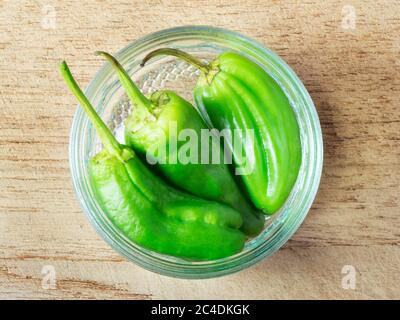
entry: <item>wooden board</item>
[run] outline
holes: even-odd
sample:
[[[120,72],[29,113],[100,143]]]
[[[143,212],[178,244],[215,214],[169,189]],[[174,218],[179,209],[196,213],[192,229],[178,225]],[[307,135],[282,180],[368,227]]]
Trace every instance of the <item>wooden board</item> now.
[[[222,299],[351,298],[400,298],[400,217],[399,202],[400,158],[400,1],[315,1],[176,1],[158,0],[136,1],[47,1],[0,0],[0,298],[105,298],[152,299],[163,298]],[[74,97],[67,91],[57,71],[57,65],[63,58],[68,61],[80,83],[85,86],[103,62],[92,54],[97,49],[115,52],[132,41],[159,29],[190,24],[212,25],[235,30],[255,39],[276,52],[292,66],[307,87],[314,101],[320,117],[325,143],[325,161],[320,190],[308,217],[293,238],[274,256],[243,272],[218,279],[189,281],[169,278],[148,272],[121,258],[96,234],[83,215],[72,189],[68,160],[69,131],[76,104]],[[48,287],[43,273],[55,270],[56,281],[54,290]],[[354,290],[345,285],[348,270],[355,272]]]

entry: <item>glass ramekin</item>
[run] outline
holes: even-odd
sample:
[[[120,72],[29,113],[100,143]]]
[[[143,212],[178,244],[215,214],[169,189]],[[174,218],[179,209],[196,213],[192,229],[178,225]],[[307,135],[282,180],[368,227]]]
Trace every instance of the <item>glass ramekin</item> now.
[[[134,42],[115,55],[143,90],[148,92],[163,86],[170,72],[176,81],[176,70],[183,66],[168,68],[172,63],[178,63],[175,58],[165,57],[150,61],[144,69],[140,68],[139,63],[146,53],[161,47],[171,47],[180,48],[204,58],[208,58],[226,50],[236,51],[254,60],[276,79],[288,96],[295,111],[301,132],[302,150],[302,163],[297,181],[287,201],[280,211],[267,221],[265,229],[259,236],[248,241],[243,251],[233,256],[218,260],[203,262],[195,262],[159,254],[143,248],[133,243],[112,224],[97,202],[89,179],[87,165],[89,157],[99,150],[100,145],[93,129],[82,110],[78,108],[74,117],[70,139],[70,164],[74,188],[81,205],[89,220],[99,234],[117,251],[128,259],[146,269],[165,275],[183,278],[207,278],[221,276],[242,270],[271,255],[281,247],[296,231],[304,219],[316,195],[321,175],[323,159],[323,145],[320,124],[314,105],[306,89],[293,71],[280,57],[253,40],[234,32],[222,29],[205,26],[188,26],[169,29],[154,33]],[[84,92],[106,122],[113,124],[121,123],[125,116],[113,108],[122,98],[124,92],[115,74],[106,63],[96,75]],[[188,68],[179,73],[192,75],[182,81],[193,80],[191,84],[184,85],[175,89],[181,94],[185,95],[193,89],[195,72]],[[161,73],[164,80],[158,81]],[[149,74],[153,74],[153,78],[149,80]]]

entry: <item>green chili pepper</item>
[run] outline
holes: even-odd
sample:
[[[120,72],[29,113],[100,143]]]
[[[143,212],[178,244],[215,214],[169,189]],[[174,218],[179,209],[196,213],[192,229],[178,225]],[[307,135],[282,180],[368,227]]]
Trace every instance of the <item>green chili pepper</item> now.
[[[131,114],[125,121],[125,143],[139,153],[158,161],[157,166],[165,178],[173,185],[196,196],[210,200],[215,200],[229,205],[241,213],[243,218],[243,223],[241,230],[247,235],[253,236],[259,233],[264,225],[264,217],[250,205],[242,194],[232,176],[228,166],[224,161],[224,154],[219,143],[212,139],[208,140],[211,144],[204,145],[204,141],[200,140],[202,130],[208,130],[208,127],[196,110],[191,104],[172,91],[164,90],[155,92],[148,99],[143,95],[117,60],[109,54],[104,52],[96,52],[108,60],[116,71],[120,80],[128,95],[133,106]],[[184,163],[180,162],[179,153],[184,150],[185,141],[180,141],[177,136],[185,129],[191,129],[199,139],[196,145],[197,154],[191,155],[195,157]],[[212,163],[212,157],[211,152],[219,151],[220,157]],[[204,165],[199,156],[204,153],[209,161]],[[178,142],[174,148],[171,140]],[[177,127],[170,127],[173,123]]]
[[[235,254],[242,250],[245,240],[245,235],[238,230],[243,222],[240,213],[226,205],[198,198],[188,194],[175,190],[149,171],[132,149],[119,143],[98,115],[73,78],[66,63],[59,65],[62,76],[93,124],[104,146],[103,150],[90,159],[88,166],[91,179],[95,194],[101,206],[113,223],[128,237],[137,244],[160,253],[181,257],[202,260],[209,260],[221,258]]]
[[[255,168],[250,174],[239,176],[255,206],[268,214],[273,214],[282,206],[288,197],[296,181],[301,163],[301,143],[299,129],[295,114],[285,93],[276,81],[256,63],[238,54],[231,52],[222,53],[215,59],[208,64],[180,50],[164,48],[156,50],[146,56],[142,64],[154,57],[160,55],[170,55],[178,57],[197,67],[202,72],[196,84],[194,95],[196,103],[207,124],[220,130],[225,128],[254,129],[254,142],[252,147],[248,146],[242,150],[232,150],[236,164],[239,157],[239,151],[244,151],[247,160]]]

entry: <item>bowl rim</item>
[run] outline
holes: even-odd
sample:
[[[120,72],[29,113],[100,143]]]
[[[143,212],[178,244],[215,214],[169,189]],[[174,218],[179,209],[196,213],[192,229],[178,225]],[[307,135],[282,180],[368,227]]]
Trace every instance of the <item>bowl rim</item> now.
[[[322,133],[318,115],[313,102],[307,90],[302,82],[286,62],[275,53],[258,42],[239,33],[221,28],[208,26],[188,25],[161,30],[147,35],[130,43],[115,54],[116,58],[121,58],[136,49],[151,42],[170,37],[171,35],[196,34],[204,33],[211,37],[218,34],[233,37],[247,44],[272,58],[277,64],[278,62],[298,88],[311,116],[315,141],[314,146],[316,150],[314,174],[306,203],[285,235],[278,238],[273,235],[275,243],[267,249],[249,259],[243,258],[240,264],[229,263],[230,257],[213,261],[217,262],[214,267],[200,268],[195,272],[191,268],[189,274],[181,264],[175,267],[168,263],[168,268],[164,269],[152,264],[157,261],[148,256],[140,257],[136,256],[123,247],[123,243],[119,243],[99,225],[99,221],[94,217],[87,205],[86,200],[80,185],[80,174],[77,166],[78,162],[75,158],[78,152],[74,146],[79,146],[76,133],[79,128],[80,122],[84,120],[83,112],[79,106],[74,115],[70,133],[69,152],[70,169],[75,193],[84,212],[89,221],[96,231],[111,247],[129,260],[146,269],[161,274],[181,278],[196,278],[194,279],[217,277],[233,273],[244,269],[257,263],[265,258],[270,256],[283,246],[293,235],[304,221],[315,198],[318,190],[322,173],[323,161],[323,144]],[[111,68],[106,64],[104,64],[96,73],[84,91],[88,97],[97,93],[97,80]],[[225,264],[229,267],[224,268]]]

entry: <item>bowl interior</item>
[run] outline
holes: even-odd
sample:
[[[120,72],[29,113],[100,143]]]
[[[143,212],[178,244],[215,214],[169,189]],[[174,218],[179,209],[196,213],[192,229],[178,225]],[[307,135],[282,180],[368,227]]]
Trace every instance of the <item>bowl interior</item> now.
[[[248,241],[243,251],[234,256],[214,261],[196,262],[155,253],[138,246],[124,236],[109,220],[107,216],[98,205],[88,178],[87,165],[88,159],[100,150],[102,146],[92,127],[80,109],[76,113],[73,124],[70,149],[71,167],[75,189],[85,212],[96,229],[111,246],[134,262],[150,270],[168,275],[187,278],[201,278],[221,275],[242,269],[273,253],[288,240],[302,222],[311,205],[318,187],[322,164],[322,141],[318,118],[311,100],[306,90],[292,70],[277,56],[254,42],[240,35],[223,30],[204,27],[186,27],[166,30],[149,36],[132,44],[115,55],[144,94],[149,94],[159,89],[171,89],[193,103],[192,91],[199,73],[196,69],[184,62],[171,57],[162,57],[149,61],[143,69],[139,66],[142,56],[155,49],[166,46],[182,49],[206,60],[210,60],[223,51],[235,51],[255,61],[279,83],[287,95],[296,114],[300,129],[302,145],[302,163],[297,181],[286,203],[274,216],[267,218],[265,228],[260,235]],[[109,65],[105,64],[86,90],[87,96],[102,117],[113,131],[120,142],[124,142],[124,120],[131,112],[131,105],[119,81]]]

